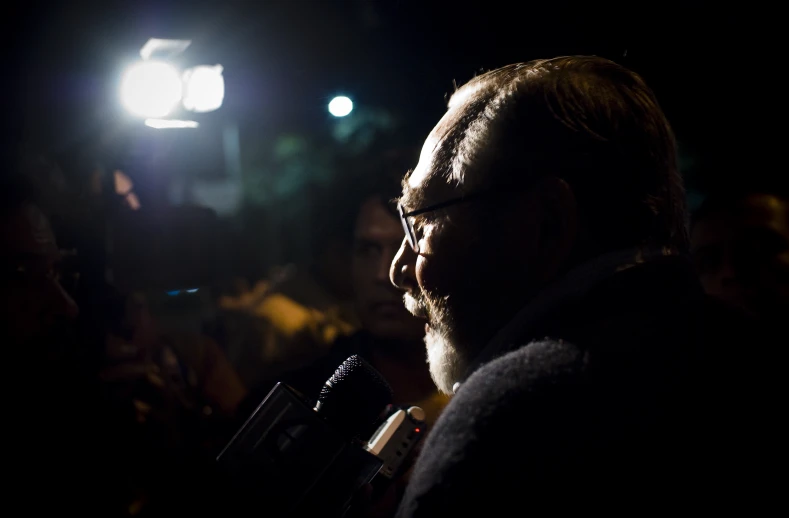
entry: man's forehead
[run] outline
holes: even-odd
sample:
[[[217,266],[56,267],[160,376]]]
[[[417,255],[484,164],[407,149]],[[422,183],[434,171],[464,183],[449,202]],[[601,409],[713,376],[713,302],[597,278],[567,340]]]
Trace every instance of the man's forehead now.
[[[429,195],[431,190],[435,190],[435,186],[444,182],[433,182],[438,168],[445,164],[438,163],[443,147],[446,143],[446,138],[449,132],[454,125],[458,116],[458,108],[453,108],[446,112],[442,118],[427,137],[421,151],[418,164],[406,178],[404,182],[403,196],[401,200],[404,206],[411,207],[418,203],[424,198]]]
[[[403,206],[410,209],[420,204],[425,196],[433,171],[433,167],[434,159],[432,150],[434,146],[429,137],[424,146],[420,155],[419,161],[415,168],[406,175],[403,184],[403,192],[400,201]]]
[[[434,130],[428,137],[423,145],[417,165],[407,179],[407,187],[413,190],[417,190],[423,188],[428,182],[430,175],[434,168],[435,156],[437,150],[440,143],[440,137],[436,135]]]

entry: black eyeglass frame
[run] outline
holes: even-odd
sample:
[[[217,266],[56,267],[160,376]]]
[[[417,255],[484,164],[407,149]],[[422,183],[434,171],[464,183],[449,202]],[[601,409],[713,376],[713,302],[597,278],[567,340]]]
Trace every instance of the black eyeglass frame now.
[[[484,191],[482,192],[474,193],[435,204],[406,213],[401,203],[397,203],[397,210],[407,239],[412,249],[415,253],[419,253],[419,246],[413,224],[409,218],[438,210],[462,203],[470,202],[491,194],[497,191]]]

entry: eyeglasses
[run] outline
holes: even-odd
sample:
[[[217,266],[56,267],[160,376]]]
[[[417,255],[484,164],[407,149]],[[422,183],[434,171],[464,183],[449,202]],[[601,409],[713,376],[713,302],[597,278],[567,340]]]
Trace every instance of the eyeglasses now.
[[[407,239],[413,251],[419,253],[419,247],[418,242],[411,218],[423,214],[452,206],[458,204],[473,201],[489,194],[489,191],[484,191],[467,195],[462,197],[452,199],[433,205],[409,212],[405,212],[402,204],[398,203],[397,210]]]

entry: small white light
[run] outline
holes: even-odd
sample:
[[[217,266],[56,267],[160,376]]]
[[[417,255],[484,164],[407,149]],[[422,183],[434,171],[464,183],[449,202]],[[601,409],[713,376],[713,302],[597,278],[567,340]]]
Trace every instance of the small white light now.
[[[186,70],[183,75],[183,82],[185,86],[183,101],[184,108],[194,112],[208,112],[216,110],[222,106],[225,93],[225,84],[222,74],[223,68],[220,64],[213,66],[199,66]]]
[[[199,127],[199,123],[197,121],[183,120],[157,119],[145,119],[145,125],[157,129],[168,129],[191,128],[195,128]]]
[[[173,66],[163,62],[155,61],[143,61],[131,66],[126,72],[122,79],[120,93],[122,103],[130,113],[143,117],[164,117],[172,111],[181,99],[182,93],[182,85],[179,73]]]
[[[194,289],[189,289],[185,290],[186,292],[191,294],[199,291],[199,288],[192,288]]]
[[[353,102],[347,97],[343,96],[339,96],[332,99],[328,106],[329,111],[333,116],[338,117],[342,117],[346,116],[352,112],[353,108]]]

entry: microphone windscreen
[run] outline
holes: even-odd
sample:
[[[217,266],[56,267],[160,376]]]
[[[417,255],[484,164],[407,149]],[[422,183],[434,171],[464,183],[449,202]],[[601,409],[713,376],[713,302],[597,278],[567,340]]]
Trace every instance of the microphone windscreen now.
[[[356,436],[360,434],[376,420],[384,409],[392,401],[392,390],[380,373],[357,355],[353,355],[343,362],[325,383],[318,398],[318,411],[331,425],[342,430],[350,436]]]

